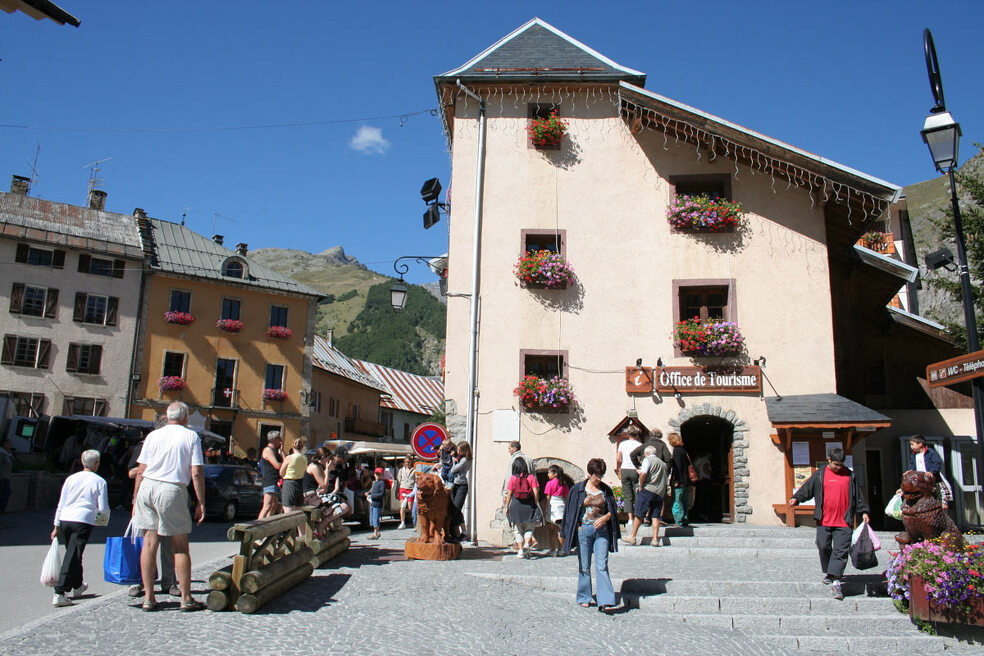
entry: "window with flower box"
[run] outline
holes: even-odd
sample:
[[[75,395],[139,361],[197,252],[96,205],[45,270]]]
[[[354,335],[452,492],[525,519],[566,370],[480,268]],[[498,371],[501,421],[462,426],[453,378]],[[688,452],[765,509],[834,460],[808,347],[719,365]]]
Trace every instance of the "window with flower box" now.
[[[522,287],[536,289],[541,288],[564,289],[575,281],[574,271],[566,258],[566,230],[523,229],[521,233],[521,254],[514,271]]]
[[[220,319],[229,320],[240,320],[241,306],[241,301],[237,299],[227,298],[223,298]]]
[[[285,368],[283,365],[267,364],[266,367],[264,389],[283,389],[284,375]]]
[[[288,308],[284,306],[271,305],[269,327],[287,327],[287,322]]]
[[[681,322],[695,321],[701,324],[726,322],[737,325],[738,317],[736,298],[736,279],[684,279],[672,281],[673,297],[673,314],[678,330]],[[675,356],[683,355],[687,352],[681,349],[679,340],[674,341]],[[738,327],[732,326],[727,331],[736,332]]]
[[[180,312],[190,314],[191,292],[189,291],[172,289],[170,297],[170,312]]]
[[[12,283],[9,311],[13,314],[50,318],[56,318],[59,293],[57,289],[34,286],[21,283]]]
[[[162,377],[170,377],[185,378],[185,370],[186,354],[181,352],[165,351],[162,366]]]
[[[670,176],[670,191],[669,195],[671,203],[670,209],[687,198],[694,198],[705,197],[713,203],[726,203],[733,201],[731,176],[727,174],[701,174],[691,175]],[[713,225],[703,226],[681,226],[671,217],[670,219],[673,232],[734,232],[736,224],[740,217],[732,218],[736,222],[717,227]]]
[[[568,374],[566,364],[568,356],[568,351],[542,350],[532,350],[522,349],[520,353],[520,368],[519,385],[513,392],[519,399],[520,406],[523,410],[536,412],[540,411],[565,412],[574,400],[567,379]]]
[[[530,103],[527,105],[528,121],[528,131],[533,125],[534,121],[549,119],[552,113],[556,112],[559,117],[559,105],[551,103]],[[541,145],[534,143],[531,134],[527,139],[527,145],[529,149],[538,150],[560,150],[561,146],[560,140],[556,143]]]

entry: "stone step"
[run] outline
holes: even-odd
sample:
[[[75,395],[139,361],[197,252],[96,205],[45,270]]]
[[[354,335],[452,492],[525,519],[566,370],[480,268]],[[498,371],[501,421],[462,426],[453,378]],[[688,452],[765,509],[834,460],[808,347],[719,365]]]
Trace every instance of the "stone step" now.
[[[635,595],[623,589],[622,596],[633,606],[643,610],[661,613],[710,613],[760,615],[765,614],[785,616],[807,615],[826,616],[837,616],[852,615],[902,617],[890,599],[861,596],[849,596],[840,601],[831,597],[828,588],[825,596],[804,597],[778,596],[762,597],[740,596],[699,596],[668,594],[651,596]]]
[[[912,653],[929,653],[942,652],[947,648],[944,640],[931,636],[917,633],[904,636],[843,636],[835,633],[831,634],[791,636],[742,632],[747,636],[781,648],[806,652],[817,652],[826,654],[847,652],[883,656],[887,654]]]
[[[660,533],[672,537],[763,537],[768,538],[801,537],[813,540],[815,536],[815,527],[795,527],[797,528],[717,524],[693,524],[688,526],[661,526]],[[889,548],[894,548],[895,544],[894,540],[895,532],[883,531],[874,531],[883,544],[890,544]],[[651,534],[651,529],[642,528]]]
[[[663,537],[663,546],[728,550],[739,548],[770,549],[796,549],[816,551],[815,540],[811,537],[790,536],[774,537],[747,537],[743,536],[725,537],[706,537],[702,534],[694,537]]]
[[[896,611],[894,616],[878,615],[846,615],[840,616],[706,613],[691,613],[673,616],[676,620],[689,624],[711,628],[739,630],[745,632],[773,636],[825,636],[864,637],[895,635],[920,637],[919,631],[912,624],[908,616]]]

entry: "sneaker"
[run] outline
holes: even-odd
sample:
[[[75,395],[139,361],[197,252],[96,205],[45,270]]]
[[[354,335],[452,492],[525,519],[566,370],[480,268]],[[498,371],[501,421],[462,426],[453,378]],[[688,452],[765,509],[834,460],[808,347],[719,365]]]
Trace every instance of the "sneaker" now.
[[[821,583],[824,585],[830,585],[832,584],[834,580],[831,576],[827,575],[822,579]]]
[[[405,529],[406,527],[405,523],[403,523],[401,522],[398,527],[398,529]]]
[[[70,600],[63,594],[55,593],[53,597],[52,604],[55,607],[61,607],[72,606],[75,604]]]
[[[520,548],[517,552],[516,557],[522,559],[527,557],[525,548]]]
[[[842,590],[842,586],[840,581],[836,580],[832,582],[832,595],[834,599],[840,600],[844,600],[844,595]]]
[[[80,598],[84,594],[88,587],[88,586],[84,581],[80,586],[72,591],[72,597],[76,599]]]
[[[144,595],[144,590],[142,584],[136,584],[131,586],[130,586],[127,592],[127,596],[133,598],[140,597]]]

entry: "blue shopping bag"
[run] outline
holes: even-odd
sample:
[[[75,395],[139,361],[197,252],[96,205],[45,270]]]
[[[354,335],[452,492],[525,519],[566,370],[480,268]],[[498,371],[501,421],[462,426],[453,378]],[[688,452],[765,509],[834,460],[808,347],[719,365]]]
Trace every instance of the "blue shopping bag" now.
[[[104,577],[107,582],[121,584],[132,584],[141,582],[141,572],[140,557],[143,541],[141,537],[131,536],[132,524],[132,519],[122,537],[111,537],[107,539],[104,558]]]

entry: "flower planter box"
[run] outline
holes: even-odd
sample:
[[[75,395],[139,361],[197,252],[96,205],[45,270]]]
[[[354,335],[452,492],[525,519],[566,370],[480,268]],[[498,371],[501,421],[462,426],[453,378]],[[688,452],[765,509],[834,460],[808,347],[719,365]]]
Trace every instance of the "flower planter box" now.
[[[574,271],[563,255],[550,251],[542,250],[528,252],[521,256],[514,268],[514,272],[523,287],[531,289],[564,289],[575,281]]]
[[[718,320],[711,320],[701,321],[698,317],[678,322],[674,334],[675,346],[681,353],[691,356],[732,356],[741,352],[744,347],[744,339],[735,323]]]
[[[912,576],[910,580],[909,614],[914,619],[938,622],[964,624],[976,626],[984,626],[984,599],[976,598],[970,602],[971,608],[969,614],[948,607],[939,605],[929,600],[922,577]]]
[[[286,391],[278,389],[265,389],[263,392],[263,399],[267,401],[282,401],[286,399],[287,395]]]
[[[220,330],[229,333],[235,334],[240,332],[243,326],[242,320],[221,319],[216,322],[216,327]]]
[[[522,404],[523,411],[529,413],[552,414],[560,414],[569,412],[570,409],[569,405],[557,406],[557,407],[545,405],[533,404],[528,405],[526,404]]]
[[[674,198],[667,209],[667,220],[671,227],[682,232],[705,232],[709,233],[732,232],[742,222],[744,215],[741,204],[736,201],[729,201],[725,199],[713,199],[706,195],[681,195]]]
[[[166,322],[179,325],[191,325],[196,319],[189,313],[172,311],[164,312],[164,318]]]
[[[167,376],[159,378],[158,383],[159,389],[162,391],[180,391],[184,389],[186,385],[186,381],[182,378],[175,376]]]
[[[557,116],[556,109],[546,117],[533,119],[527,129],[532,146],[537,149],[558,149],[562,140],[568,129],[568,123]]]
[[[514,395],[518,396],[520,405],[525,412],[548,413],[566,413],[576,401],[567,379],[556,377],[549,379],[544,379],[534,375],[527,375],[521,380],[519,385],[514,391]]]
[[[288,339],[292,337],[292,330],[286,327],[274,326],[265,331],[268,337],[279,339]]]

